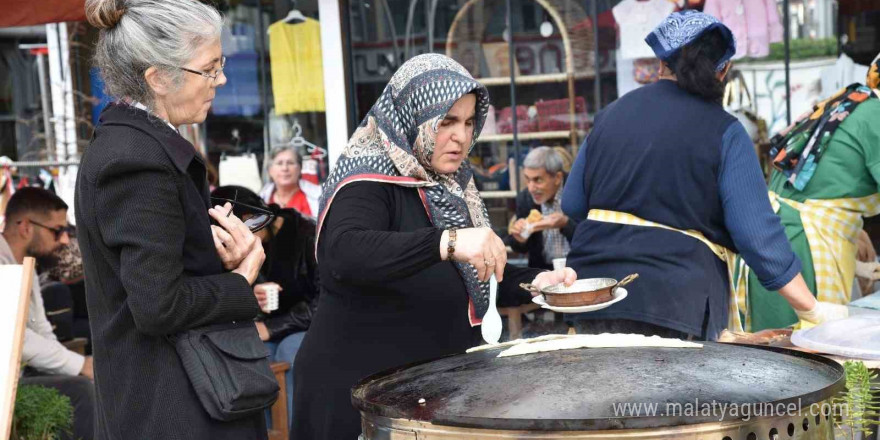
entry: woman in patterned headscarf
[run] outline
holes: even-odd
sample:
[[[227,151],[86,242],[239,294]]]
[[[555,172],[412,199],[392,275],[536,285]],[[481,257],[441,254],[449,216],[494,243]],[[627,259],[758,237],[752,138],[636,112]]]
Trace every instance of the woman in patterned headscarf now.
[[[880,59],[880,54],[871,64],[865,84],[853,84],[839,91],[804,114],[790,127],[772,139],[771,157],[774,167],[769,186],[771,198],[795,252],[803,263],[803,275],[810,290],[822,301],[845,305],[850,301],[855,275],[871,280],[880,279],[880,266],[875,262],[864,264],[856,262],[856,247],[864,218],[880,214],[880,122],[880,100],[878,96]],[[779,301],[776,295],[750,280],[748,296],[753,330],[785,327],[798,321],[787,303]]]
[[[319,212],[317,254],[322,287],[318,310],[295,362],[295,410],[291,434],[292,439],[354,439],[360,432],[359,414],[351,407],[350,390],[359,379],[387,368],[465,351],[479,342],[478,324],[488,308],[488,278],[494,274],[499,281],[499,291],[514,291],[522,280],[541,285],[575,281],[572,269],[548,272],[506,266],[506,250],[501,240],[490,228],[487,212],[474,183],[472,171],[466,159],[483,125],[489,106],[487,91],[463,67],[443,55],[429,54],[415,57],[401,66],[348,144],[325,185]]]

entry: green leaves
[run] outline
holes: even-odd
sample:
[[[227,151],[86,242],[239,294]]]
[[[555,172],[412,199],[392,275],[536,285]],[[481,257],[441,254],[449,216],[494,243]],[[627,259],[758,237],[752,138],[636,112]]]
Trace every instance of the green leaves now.
[[[69,398],[61,394],[55,389],[32,385],[20,386],[17,392],[13,417],[11,440],[55,440],[60,432],[71,433],[73,410]]]
[[[836,410],[836,417],[835,424],[847,438],[854,439],[857,432],[869,436],[872,432],[871,427],[880,425],[877,420],[880,410],[880,396],[877,391],[871,389],[872,381],[877,378],[877,374],[872,374],[862,362],[847,361],[844,365],[846,380],[846,390],[842,392],[840,396],[834,397],[832,401]]]

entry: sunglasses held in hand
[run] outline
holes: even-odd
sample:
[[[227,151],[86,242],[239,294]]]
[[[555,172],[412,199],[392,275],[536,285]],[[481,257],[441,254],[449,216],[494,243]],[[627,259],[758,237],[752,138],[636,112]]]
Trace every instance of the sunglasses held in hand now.
[[[232,209],[227,213],[227,217],[232,214],[236,206],[242,208],[247,211],[243,216],[250,214],[250,216],[242,220],[244,224],[248,227],[251,232],[256,232],[263,229],[270,224],[275,217],[273,212],[264,208],[248,205],[233,199],[220,198],[216,197],[211,197],[212,204],[221,204],[228,203],[232,204]],[[216,221],[211,219],[212,224],[216,225]]]

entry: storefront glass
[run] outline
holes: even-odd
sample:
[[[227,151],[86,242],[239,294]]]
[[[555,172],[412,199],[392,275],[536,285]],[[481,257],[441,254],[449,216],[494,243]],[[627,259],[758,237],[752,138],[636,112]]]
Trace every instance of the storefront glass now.
[[[204,147],[211,162],[217,166],[226,156],[253,154],[260,169],[263,170],[263,155],[276,146],[295,145],[302,156],[316,158],[319,174],[326,175],[326,134],[323,97],[296,90],[323,90],[321,63],[320,28],[317,0],[263,2],[225,0],[217,4],[227,17],[222,36],[223,51],[228,60],[224,72],[227,77],[227,84],[218,90],[210,114],[203,125]],[[219,180],[224,183],[224,175]]]

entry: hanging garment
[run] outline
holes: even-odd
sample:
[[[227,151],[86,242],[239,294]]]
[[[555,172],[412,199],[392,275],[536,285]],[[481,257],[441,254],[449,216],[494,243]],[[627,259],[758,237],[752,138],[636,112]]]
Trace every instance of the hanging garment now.
[[[737,51],[732,59],[739,59],[747,56],[753,58],[762,58],[768,56],[770,43],[782,41],[784,30],[780,20],[775,0],[706,0],[703,12],[714,16],[723,22],[734,34],[737,44]]]
[[[644,40],[646,36],[670,14],[676,9],[676,5],[666,0],[649,0],[645,1],[631,0],[625,0],[611,10],[620,29],[620,51],[623,59],[652,58],[656,55]]]
[[[851,84],[862,81],[868,74],[868,66],[861,65],[856,63],[846,54],[842,54],[833,66],[826,67],[821,72],[821,86],[822,96],[828,96]]]
[[[256,192],[260,191],[262,184],[260,177],[256,156],[250,153],[240,156],[225,156],[221,157],[219,165],[220,186],[235,185],[241,186]]]
[[[324,112],[325,108],[320,25],[315,19],[307,18],[303,23],[290,24],[280,21],[269,26],[269,31],[272,83],[277,114],[281,115],[297,112]]]
[[[241,51],[228,56],[223,72],[228,80],[224,86],[216,88],[215,95],[211,110],[214,115],[231,116],[254,116],[262,111],[260,96],[258,76],[258,55],[254,52]]]

